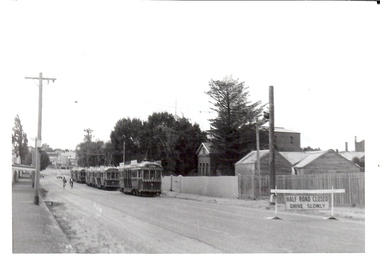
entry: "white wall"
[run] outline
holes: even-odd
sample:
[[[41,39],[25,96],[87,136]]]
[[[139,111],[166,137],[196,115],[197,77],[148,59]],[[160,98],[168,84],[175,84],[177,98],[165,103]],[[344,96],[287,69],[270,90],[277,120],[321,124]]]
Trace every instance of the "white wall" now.
[[[238,177],[234,176],[220,176],[216,177],[200,176],[193,177],[171,176],[166,176],[162,178],[162,191],[169,191],[172,189],[173,191],[185,193],[202,195],[215,197],[232,198],[238,198]]]

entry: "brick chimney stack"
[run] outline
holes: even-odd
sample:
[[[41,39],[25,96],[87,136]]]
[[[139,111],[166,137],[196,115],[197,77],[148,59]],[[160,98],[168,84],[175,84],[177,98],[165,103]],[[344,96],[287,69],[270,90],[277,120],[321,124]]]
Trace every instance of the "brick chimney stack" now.
[[[345,142],[345,151],[348,152],[348,142]]]

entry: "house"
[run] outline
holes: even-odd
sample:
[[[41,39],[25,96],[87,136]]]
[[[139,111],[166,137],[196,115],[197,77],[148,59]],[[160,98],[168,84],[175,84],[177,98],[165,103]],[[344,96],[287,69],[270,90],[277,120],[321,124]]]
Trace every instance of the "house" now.
[[[210,142],[203,142],[199,147],[196,153],[198,157],[198,175],[201,176],[213,176],[218,175],[217,168],[216,159],[214,158],[214,154]]]
[[[293,166],[296,175],[316,174],[333,173],[343,173],[360,172],[360,167],[333,150],[328,150],[326,151],[319,151],[307,153],[307,156],[295,164]]]

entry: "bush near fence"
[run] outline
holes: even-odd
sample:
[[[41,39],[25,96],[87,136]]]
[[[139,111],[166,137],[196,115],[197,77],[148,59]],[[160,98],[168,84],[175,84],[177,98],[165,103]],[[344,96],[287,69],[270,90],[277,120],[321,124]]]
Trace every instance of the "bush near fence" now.
[[[305,189],[309,190],[318,189],[345,189],[345,194],[334,194],[334,206],[354,206],[365,207],[365,173],[360,172],[358,173],[323,174],[297,175],[276,175],[276,183],[277,189]],[[270,190],[269,185],[269,176],[255,176],[255,189],[254,191],[256,199],[261,199],[268,198]],[[283,202],[284,195],[279,195],[278,202]]]

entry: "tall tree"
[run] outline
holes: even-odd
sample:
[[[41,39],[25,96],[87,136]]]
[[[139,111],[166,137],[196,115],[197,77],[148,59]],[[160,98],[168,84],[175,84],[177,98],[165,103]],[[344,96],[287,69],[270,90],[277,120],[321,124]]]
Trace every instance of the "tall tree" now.
[[[197,160],[195,154],[197,148],[201,142],[206,140],[206,133],[200,130],[199,125],[190,123],[188,119],[182,118],[176,120],[172,114],[164,112],[154,113],[148,117],[148,120],[143,122],[138,119],[123,118],[118,121],[115,126],[110,135],[111,141],[107,146],[107,158],[112,158],[115,165],[119,164],[123,159],[123,151],[125,142],[125,158],[126,162],[133,160],[141,161],[145,159],[152,160],[160,160],[165,172],[169,172],[177,174],[187,175],[197,169]]]
[[[174,150],[176,143],[178,139],[178,134],[174,127],[176,122],[174,116],[166,112],[162,112],[160,113],[154,113],[148,117],[148,120],[145,125],[145,129],[144,134],[145,142],[149,144],[146,146],[146,158],[151,159],[157,160],[161,160],[164,168],[168,171],[174,172],[176,169],[176,158]]]
[[[103,141],[92,141],[93,136],[92,134],[93,130],[89,129],[84,130],[85,133],[83,142],[77,145],[76,149],[77,159],[78,166],[86,167],[106,165],[105,145]]]
[[[136,160],[142,160],[145,154],[144,150],[143,137],[144,126],[143,122],[139,119],[135,118],[132,119],[128,118],[119,119],[111,132],[110,137],[111,143],[114,149],[113,154],[113,158],[115,165],[116,165],[123,161],[124,143],[125,145],[125,161]]]
[[[212,148],[219,158],[220,169],[224,174],[234,174],[234,164],[246,151],[246,147],[252,140],[242,136],[243,130],[249,128],[253,131],[253,124],[255,118],[263,110],[259,106],[261,102],[252,103],[248,101],[248,87],[242,82],[229,76],[220,81],[209,81],[210,90],[205,93],[213,99],[209,102],[214,106],[210,108],[217,113],[217,117],[209,120],[211,127],[209,133],[211,137]]]
[[[176,126],[176,131],[178,131],[178,139],[175,146],[176,160],[176,168],[175,172],[178,174],[187,175],[194,173],[197,169],[197,160],[196,151],[201,143],[207,140],[207,136],[206,132],[202,132],[198,124],[191,124],[188,119],[184,118],[177,119]]]
[[[25,164],[26,155],[27,155],[29,151],[28,148],[28,141],[27,134],[23,131],[23,127],[21,123],[21,121],[18,115],[17,114],[14,120],[14,124],[12,138],[12,144],[14,148],[17,158],[19,155],[21,162],[21,164]]]

